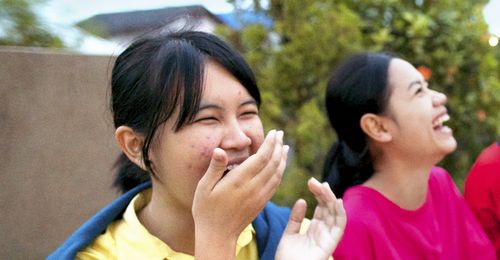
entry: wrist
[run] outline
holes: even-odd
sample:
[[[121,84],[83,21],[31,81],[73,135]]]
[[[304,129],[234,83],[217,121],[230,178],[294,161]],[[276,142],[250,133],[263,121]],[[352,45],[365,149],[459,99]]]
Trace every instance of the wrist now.
[[[224,234],[211,229],[195,228],[195,260],[212,259],[235,259],[236,251],[236,246],[239,235],[228,234]]]

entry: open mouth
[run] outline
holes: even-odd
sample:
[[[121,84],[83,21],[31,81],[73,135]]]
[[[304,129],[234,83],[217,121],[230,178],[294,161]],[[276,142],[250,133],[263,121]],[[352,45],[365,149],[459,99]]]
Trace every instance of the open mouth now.
[[[450,120],[449,114],[445,113],[444,114],[438,117],[433,121],[432,125],[434,130],[437,131],[448,133],[451,133],[451,129],[447,126],[444,123]]]

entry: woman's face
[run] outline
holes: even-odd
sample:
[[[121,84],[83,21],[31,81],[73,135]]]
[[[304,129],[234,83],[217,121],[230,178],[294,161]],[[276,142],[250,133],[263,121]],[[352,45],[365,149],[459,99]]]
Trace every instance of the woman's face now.
[[[172,116],[160,130],[158,145],[151,150],[151,158],[153,162],[153,168],[158,178],[153,184],[170,206],[179,207],[191,210],[192,202],[197,183],[207,170],[213,150],[217,147],[221,148],[227,153],[229,165],[238,165],[257,151],[264,139],[264,133],[256,102],[240,82],[221,66],[213,62],[208,62],[205,69],[204,88],[199,110],[196,114],[193,122],[187,124],[176,132],[172,131],[177,116]]]
[[[446,109],[447,97],[442,93],[429,89],[428,84],[420,73],[409,63],[403,60],[395,58],[391,60],[389,67],[388,81],[391,93],[387,109],[387,113],[392,117],[393,124],[391,124],[393,143],[404,153],[408,153],[416,159],[430,157],[439,160],[456,149],[457,143],[453,136],[451,129],[442,124],[450,119]]]

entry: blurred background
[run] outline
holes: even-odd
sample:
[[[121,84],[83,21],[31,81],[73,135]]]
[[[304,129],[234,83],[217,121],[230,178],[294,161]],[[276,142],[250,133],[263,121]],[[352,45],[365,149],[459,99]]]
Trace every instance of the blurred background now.
[[[306,180],[312,176],[321,178],[324,156],[336,137],[327,120],[323,102],[326,82],[335,65],[348,55],[360,51],[393,51],[414,64],[430,82],[431,87],[447,94],[449,99],[450,125],[459,144],[456,151],[439,164],[449,171],[460,189],[475,158],[481,150],[500,137],[500,0],[422,0],[408,1],[386,0],[307,0],[152,1],[42,0],[0,0],[0,147],[2,172],[0,182],[1,231],[0,259],[37,259],[45,257],[84,221],[119,194],[112,186],[113,163],[118,154],[113,137],[113,127],[107,104],[109,75],[114,58],[136,37],[156,27],[177,28],[189,22],[198,29],[219,35],[238,49],[246,58],[256,73],[263,98],[261,114],[266,130],[277,128],[285,130],[286,141],[291,147],[289,164],[281,187],[273,199],[277,203],[290,206],[298,197],[304,197],[313,205],[306,188]]]

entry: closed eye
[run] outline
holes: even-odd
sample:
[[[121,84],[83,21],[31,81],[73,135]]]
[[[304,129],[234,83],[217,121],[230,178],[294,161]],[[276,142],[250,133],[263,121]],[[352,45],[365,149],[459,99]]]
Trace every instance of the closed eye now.
[[[194,120],[195,123],[200,122],[205,122],[207,123],[219,121],[218,120],[216,117],[202,117]]]
[[[258,115],[258,110],[247,110],[249,111],[245,111],[240,114],[240,117],[247,118],[248,118]]]
[[[415,92],[415,96],[421,96],[427,92],[429,90],[428,85],[425,81],[424,84],[419,86],[416,90]]]

